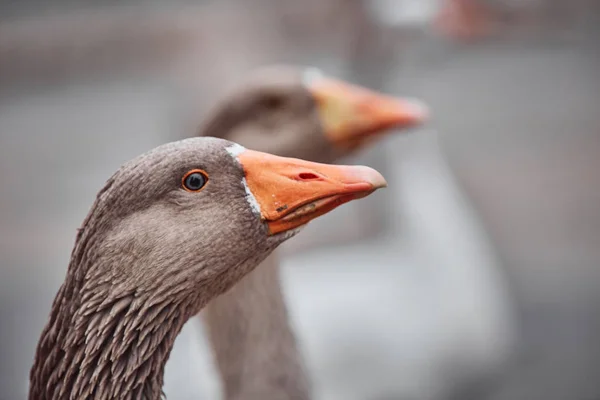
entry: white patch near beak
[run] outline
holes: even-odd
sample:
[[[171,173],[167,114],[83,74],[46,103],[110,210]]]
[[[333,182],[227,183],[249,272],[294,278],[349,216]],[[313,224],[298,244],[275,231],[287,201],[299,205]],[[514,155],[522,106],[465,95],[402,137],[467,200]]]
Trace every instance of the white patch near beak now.
[[[233,143],[232,145],[226,148],[226,150],[234,159],[238,160],[237,157],[239,154],[243,153],[246,149],[246,148],[236,143]]]
[[[244,187],[246,194],[246,199],[253,211],[257,216],[261,217],[261,211],[260,206],[250,189],[245,178],[246,177],[242,178],[242,183]]]
[[[258,202],[253,194],[250,189],[244,176],[242,179],[242,183],[246,193],[246,200],[249,204],[252,210],[259,218],[262,217],[260,206]],[[239,162],[238,156],[246,150],[246,148],[236,143],[226,148],[226,150],[243,169],[243,165]]]
[[[302,82],[304,86],[309,87],[314,84],[314,82],[319,80],[325,77],[325,74],[319,69],[315,67],[309,67],[304,70],[302,77]]]

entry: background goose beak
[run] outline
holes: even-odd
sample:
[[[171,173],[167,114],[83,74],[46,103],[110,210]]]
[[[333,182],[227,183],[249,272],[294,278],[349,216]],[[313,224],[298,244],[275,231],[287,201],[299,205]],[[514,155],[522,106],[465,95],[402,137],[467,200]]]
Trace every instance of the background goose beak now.
[[[269,226],[270,234],[274,234],[299,227],[345,203],[368,195],[377,189],[388,186],[382,174],[371,168],[363,166],[343,166],[315,163],[297,159],[281,157],[246,149],[237,156],[244,169],[246,183],[252,203],[258,206],[261,217]]]
[[[394,128],[408,128],[420,125],[428,119],[429,111],[425,104],[417,100],[397,98],[380,93],[352,84],[326,77],[322,77],[306,84],[316,102],[319,115],[325,135],[334,145],[342,147],[354,147],[376,134]]]

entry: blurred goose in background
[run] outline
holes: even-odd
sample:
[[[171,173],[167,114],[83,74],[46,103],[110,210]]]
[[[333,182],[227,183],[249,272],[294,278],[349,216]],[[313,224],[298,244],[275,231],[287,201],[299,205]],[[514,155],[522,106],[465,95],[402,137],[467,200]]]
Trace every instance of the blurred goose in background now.
[[[360,166],[335,166],[279,157],[246,149],[236,143],[214,138],[192,138],[160,146],[124,164],[105,184],[78,232],[65,280],[55,298],[48,322],[41,335],[31,371],[29,396],[31,400],[84,398],[155,399],[162,397],[164,369],[176,337],[187,320],[202,309],[210,300],[228,289],[258,265],[276,247],[297,233],[306,223],[346,202],[364,197],[387,184],[376,170]]]
[[[425,121],[428,109],[422,104],[413,100],[395,98],[324,76],[318,69],[287,66],[272,66],[257,70],[222,99],[210,114],[202,130],[204,134],[215,136],[222,135],[249,148],[288,157],[307,159],[320,162],[330,162],[364,147],[378,139],[389,129],[414,127]],[[226,399],[311,399],[309,381],[304,370],[302,358],[290,323],[280,281],[278,255],[272,254],[259,267],[232,289],[210,303],[203,314],[207,325],[209,336],[224,383],[224,394]]]

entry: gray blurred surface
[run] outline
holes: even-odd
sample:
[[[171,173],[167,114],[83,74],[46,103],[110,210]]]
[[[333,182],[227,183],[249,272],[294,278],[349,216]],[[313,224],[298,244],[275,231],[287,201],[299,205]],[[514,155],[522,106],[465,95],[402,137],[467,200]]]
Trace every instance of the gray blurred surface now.
[[[588,399],[600,396],[600,387],[596,378],[600,367],[600,353],[597,349],[600,327],[598,312],[600,269],[600,212],[597,201],[600,197],[600,88],[600,61],[595,42],[542,43],[534,50],[527,46],[517,45],[478,51],[480,57],[486,57],[495,68],[472,68],[473,61],[459,55],[445,67],[445,80],[455,82],[462,90],[460,98],[456,98],[437,113],[439,123],[445,126],[447,148],[454,170],[482,216],[504,263],[520,321],[521,342],[516,366],[508,372],[508,379],[492,399]],[[470,117],[457,122],[454,115],[464,112]],[[498,82],[491,91],[483,82]]]
[[[284,282],[294,322],[312,374],[318,399],[412,399],[585,400],[600,397],[596,376],[600,370],[600,321],[598,316],[600,256],[599,168],[600,152],[600,64],[595,40],[597,31],[461,46],[418,34],[408,43],[354,54],[329,56],[315,48],[294,56],[296,60],[322,67],[328,72],[393,93],[418,95],[431,105],[435,117],[428,127],[406,137],[392,137],[351,161],[382,167],[390,186],[354,208],[342,208],[312,225],[296,239],[301,243],[284,262]],[[194,96],[181,100],[182,91],[168,78],[141,72],[133,77],[108,76],[0,90],[0,327],[0,399],[25,399],[33,352],[54,295],[63,278],[75,232],[103,181],[125,160],[160,143],[183,136],[180,107],[193,108]],[[220,388],[198,319],[189,323],[179,337],[167,368],[165,392],[173,399],[217,398]],[[256,65],[285,57],[267,50],[242,64],[243,58],[220,53],[230,78]],[[217,90],[212,73],[198,72],[189,83],[204,100]],[[316,248],[312,245],[344,231],[356,241]],[[359,229],[374,220],[374,227],[366,233]]]

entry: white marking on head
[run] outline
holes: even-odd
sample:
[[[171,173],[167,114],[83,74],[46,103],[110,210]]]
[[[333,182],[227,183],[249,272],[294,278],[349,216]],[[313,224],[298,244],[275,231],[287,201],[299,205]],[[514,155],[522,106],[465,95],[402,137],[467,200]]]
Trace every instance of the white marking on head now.
[[[261,213],[260,205],[251,191],[244,176],[243,176],[242,181],[246,194],[246,199],[254,213],[260,217]],[[226,150],[234,159],[237,162],[241,165],[238,156],[246,150],[246,148],[236,143],[226,148]]]
[[[237,159],[238,161],[237,156],[242,153],[246,150],[246,148],[236,143],[233,143],[232,145],[226,148],[226,150],[236,161]]]
[[[250,205],[253,211],[256,214],[260,217],[261,215],[261,211],[260,206],[250,189],[245,178],[246,177],[242,178],[242,183],[244,187],[246,194],[246,199],[247,201]]]
[[[315,67],[309,67],[304,70],[302,78],[302,81],[305,86],[310,86],[315,83],[314,82],[324,78],[325,74],[319,69]]]

